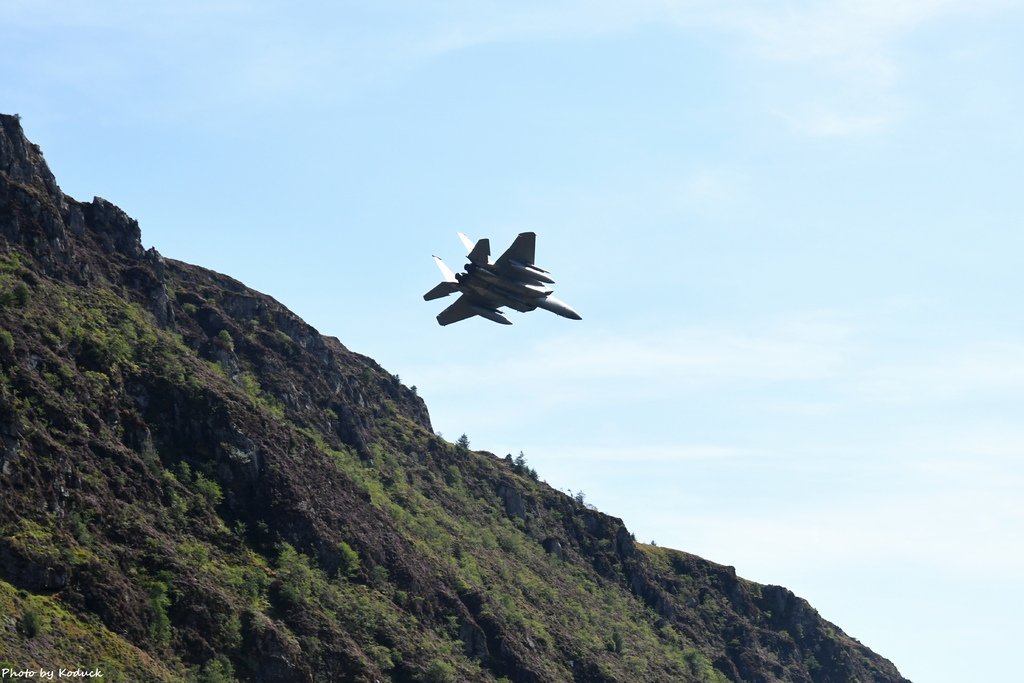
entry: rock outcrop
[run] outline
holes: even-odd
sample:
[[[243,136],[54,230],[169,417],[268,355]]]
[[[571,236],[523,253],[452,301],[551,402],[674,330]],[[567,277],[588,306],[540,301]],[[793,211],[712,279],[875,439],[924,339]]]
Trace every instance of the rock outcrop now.
[[[16,117],[0,116],[0,601],[0,658],[21,668],[101,667],[112,680],[375,681],[726,681],[903,682],[895,667],[825,621],[805,602],[782,588],[746,582],[732,570],[682,552],[638,544],[622,523],[537,481],[525,464],[456,446],[434,435],[423,400],[376,363],[319,333],[274,300],[228,277],[142,249],[138,224],[105,199],[82,204],[64,195]]]

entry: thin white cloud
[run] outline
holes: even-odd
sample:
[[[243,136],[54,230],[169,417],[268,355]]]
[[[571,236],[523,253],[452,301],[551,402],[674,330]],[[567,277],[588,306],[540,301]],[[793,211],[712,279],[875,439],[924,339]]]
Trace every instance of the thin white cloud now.
[[[198,26],[203,22],[225,18],[237,19],[251,14],[255,8],[252,3],[241,0],[181,0],[162,2],[138,2],[134,0],[98,0],[88,3],[82,3],[75,0],[6,0],[0,6],[0,16],[7,25],[27,29],[69,27],[84,30],[120,31],[155,35]]]
[[[700,460],[710,460],[760,458],[766,457],[768,453],[756,449],[708,444],[701,444],[657,446],[637,444],[620,446],[600,445],[576,445],[553,447],[539,447],[539,450],[549,451],[561,462],[604,464],[619,463],[626,463],[632,466],[659,464],[672,464]]]
[[[692,213],[704,216],[716,216],[723,215],[736,206],[744,203],[749,196],[750,179],[745,173],[737,169],[724,166],[706,166],[692,171],[679,180],[670,183],[668,187],[645,199],[647,204],[664,204],[685,214]],[[657,190],[659,185],[653,180],[646,185]]]
[[[1015,395],[1019,398],[1024,395],[1024,341],[1007,340],[995,342],[975,342],[960,348],[925,351],[912,358],[906,358],[896,362],[884,360],[865,368],[851,379],[852,392],[863,399],[883,403],[914,403],[963,400],[989,395]]]
[[[815,504],[812,510],[794,507],[769,513],[762,511],[734,514],[716,508],[711,514],[674,514],[667,510],[655,521],[658,526],[688,529],[688,544],[713,557],[727,557],[738,565],[760,567],[755,573],[781,575],[799,572],[822,573],[838,567],[873,566],[889,563],[902,566],[926,567],[933,573],[1012,578],[1024,573],[1024,546],[1020,535],[1024,525],[1024,506],[1018,496],[1021,480],[1019,474],[1008,483],[986,480],[944,490],[928,487],[916,488],[910,480],[899,494],[873,498],[845,496],[833,505]],[[773,565],[771,570],[762,569],[767,564]]]
[[[424,40],[424,56],[502,42],[590,38],[619,33],[645,25],[673,25],[684,31],[714,31],[734,39],[767,68],[766,109],[774,111],[798,133],[816,137],[861,136],[881,132],[900,120],[904,105],[895,89],[904,76],[898,48],[906,37],[939,21],[985,15],[1023,6],[1022,0],[837,0],[780,4],[751,1],[724,4],[699,0],[656,0],[629,3],[595,2],[520,3],[513,8],[493,3],[476,3],[470,11],[463,5],[436,4],[450,9]],[[773,71],[789,74],[780,79]],[[817,99],[807,101],[808,92]]]
[[[780,113],[780,117],[788,122],[793,130],[814,137],[842,137],[862,135],[880,132],[892,125],[897,119],[896,115],[884,113],[862,114],[832,109],[825,109],[815,106],[808,110],[800,110],[796,108],[788,112]]]
[[[775,468],[779,477],[817,482],[807,496],[777,496],[769,507],[760,498],[750,501],[740,482],[721,489],[711,508],[708,499],[691,496],[679,500],[661,491],[629,515],[631,527],[642,535],[650,529],[679,529],[679,537],[659,536],[659,542],[713,558],[726,558],[748,577],[775,582],[786,576],[824,576],[834,572],[857,570],[877,573],[884,566],[914,568],[934,577],[941,576],[982,580],[1015,580],[1024,570],[1024,503],[1019,494],[1024,482],[1024,432],[1018,425],[981,422],[921,425],[892,436],[863,434],[864,442],[854,447],[847,444],[828,445],[784,458],[767,451],[755,461]],[[855,482],[846,477],[818,477],[845,463],[856,467]],[[709,465],[718,469],[705,476],[730,479],[735,471],[726,459]],[[611,506],[631,507],[635,491],[625,491],[623,501],[613,500]],[[606,498],[616,492],[611,489],[601,492]],[[680,477],[681,488],[688,479]]]
[[[666,392],[678,392],[681,388],[740,382],[767,382],[816,380],[836,376],[845,362],[851,330],[825,317],[776,322],[762,330],[742,331],[698,326],[669,329],[653,327],[643,332],[618,333],[587,331],[546,340],[540,345],[525,350],[520,356],[501,360],[484,359],[412,370],[420,386],[444,391],[446,386],[456,392],[468,382],[498,383],[509,377],[516,377],[525,387],[536,382],[548,387],[566,383],[628,380]]]
[[[713,29],[743,37],[762,57],[782,61],[832,60],[839,67],[868,72],[891,80],[894,68],[885,53],[895,39],[935,21],[951,17],[981,15],[1023,5],[1019,0],[830,0],[780,4],[752,0],[724,3],[702,0],[640,0],[626,4],[607,0],[564,0],[560,2],[521,2],[513,6],[496,2],[459,3],[445,2],[428,3],[425,15],[433,21],[434,29],[423,38],[435,51],[449,51],[498,42],[592,37],[617,33],[650,24],[674,25],[686,29]],[[389,3],[392,8],[404,7],[405,2]]]
[[[537,40],[556,40],[595,37],[623,32],[644,25],[674,25],[682,29],[715,30],[740,37],[760,56],[773,61],[829,63],[837,72],[860,73],[881,84],[892,85],[900,72],[891,54],[896,40],[937,20],[982,15],[1024,6],[1020,0],[830,0],[782,4],[754,0],[726,3],[703,0],[642,0],[625,4],[606,0],[596,1],[564,0],[560,2],[521,2],[513,6],[495,2],[464,3],[432,2],[425,13],[429,30],[421,35],[421,41],[432,52],[453,51],[490,43]],[[405,5],[400,2],[390,4],[393,9]]]
[[[134,3],[126,0],[103,0],[85,5],[67,0],[14,0],[0,4],[0,18],[8,27],[38,32],[41,44],[68,31],[83,39],[72,61],[43,52],[19,68],[50,59],[49,77],[61,84],[62,65],[92,75],[92,85],[82,95],[128,97],[143,74],[164,80],[165,98],[149,107],[194,117],[196,108],[232,108],[277,100],[322,102],[391,77],[439,55],[495,43],[589,39],[620,34],[646,25],[673,26],[684,32],[718,33],[723,49],[748,55],[748,79],[791,83],[766,87],[762,109],[778,113],[799,132],[817,136],[865,135],[883,130],[899,119],[902,108],[892,88],[902,79],[897,48],[903,38],[935,21],[996,12],[1021,5],[1020,0],[899,0],[837,0],[784,5],[750,1],[727,4],[698,0],[649,0],[630,3],[572,0],[548,3],[393,2],[293,7],[271,0],[251,4],[237,0]],[[758,70],[767,64],[767,78]]]
[[[544,340],[514,355],[497,358],[479,355],[404,371],[436,405],[461,404],[465,386],[484,385],[513,405],[547,408],[601,404],[611,405],[659,399],[680,401],[697,396],[720,396],[722,391],[742,391],[748,398],[756,396],[761,409],[794,419],[812,419],[857,410],[888,410],[890,406],[936,407],[1000,400],[1019,401],[1024,395],[1024,340],[976,341],[916,351],[911,354],[878,351],[879,342],[867,336],[868,326],[839,321],[835,315],[822,313],[771,322],[745,329],[705,326],[664,327],[657,324],[632,326],[627,332],[598,331],[592,328]],[[766,395],[763,390],[775,384],[780,388]],[[471,413],[475,406],[463,406]]]

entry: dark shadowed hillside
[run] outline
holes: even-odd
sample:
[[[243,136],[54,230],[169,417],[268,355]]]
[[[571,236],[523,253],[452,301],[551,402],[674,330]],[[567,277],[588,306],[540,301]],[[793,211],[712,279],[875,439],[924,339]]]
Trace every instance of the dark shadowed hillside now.
[[[26,140],[16,117],[1,116],[0,132],[0,667],[15,669],[100,668],[105,681],[696,681],[903,682],[894,666],[847,636],[784,588],[745,582],[733,570],[678,551],[638,544],[621,522],[538,482],[521,462],[456,446],[434,435],[426,407],[413,391],[371,360],[320,334],[273,299],[222,275],[142,249],[138,224],[103,198],[83,204],[62,194],[36,146]]]

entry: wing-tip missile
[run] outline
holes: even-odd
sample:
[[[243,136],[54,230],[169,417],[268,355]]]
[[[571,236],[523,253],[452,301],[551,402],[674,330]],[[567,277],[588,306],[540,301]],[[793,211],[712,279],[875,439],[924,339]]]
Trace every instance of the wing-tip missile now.
[[[497,323],[506,325],[510,325],[513,323],[505,317],[497,310],[490,309],[482,306],[473,305],[469,307],[478,315]]]
[[[524,264],[517,261],[509,261],[509,266],[519,274],[527,278],[544,283],[553,284],[554,280],[550,276],[548,272],[531,264]]]
[[[564,302],[552,296],[549,296],[537,302],[537,306],[544,309],[566,318],[576,320],[582,320],[582,318],[574,309]]]

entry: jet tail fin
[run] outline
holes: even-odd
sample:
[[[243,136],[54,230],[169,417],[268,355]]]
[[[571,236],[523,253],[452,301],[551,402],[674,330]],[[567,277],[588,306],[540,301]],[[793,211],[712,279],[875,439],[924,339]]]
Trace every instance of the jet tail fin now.
[[[478,241],[468,255],[469,260],[474,264],[483,265],[488,264],[490,252],[489,245],[489,239],[484,238]]]
[[[455,275],[440,258],[441,257],[433,256],[434,260],[438,268],[441,272],[445,283],[456,283],[457,281]]]
[[[472,263],[480,265],[486,265],[489,261],[490,252],[489,239],[484,238],[474,243],[468,236],[463,233],[459,232],[458,235],[468,253],[468,258]]]

